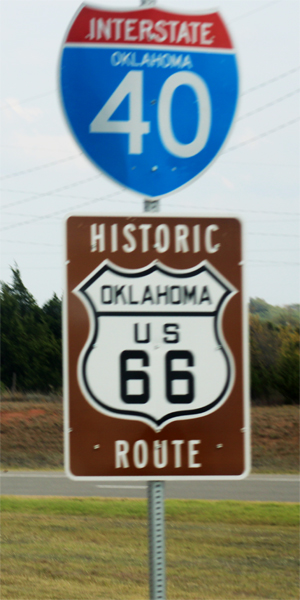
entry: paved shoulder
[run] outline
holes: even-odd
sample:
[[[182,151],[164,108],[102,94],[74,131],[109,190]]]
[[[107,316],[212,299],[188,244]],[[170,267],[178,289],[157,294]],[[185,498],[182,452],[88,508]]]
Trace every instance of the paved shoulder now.
[[[295,475],[258,475],[254,474],[243,480],[231,481],[208,481],[166,482],[166,498],[195,499],[260,501],[299,502],[299,477]],[[147,493],[147,482],[142,481],[88,482],[72,481],[62,472],[53,472],[31,471],[23,472],[9,471],[1,473],[1,493],[8,495],[68,496],[84,496],[145,498]]]

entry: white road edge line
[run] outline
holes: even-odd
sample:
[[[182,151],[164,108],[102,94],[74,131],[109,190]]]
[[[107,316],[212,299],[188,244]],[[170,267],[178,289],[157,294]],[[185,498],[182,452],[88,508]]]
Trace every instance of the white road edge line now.
[[[108,488],[125,489],[147,489],[147,486],[131,485],[96,485],[97,488]]]

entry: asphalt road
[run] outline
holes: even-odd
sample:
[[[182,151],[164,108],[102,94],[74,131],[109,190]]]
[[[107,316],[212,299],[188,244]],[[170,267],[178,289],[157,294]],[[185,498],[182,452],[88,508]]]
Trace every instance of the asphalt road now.
[[[299,502],[299,477],[295,475],[250,475],[247,479],[235,481],[206,481],[166,482],[165,489],[165,497],[175,499],[193,499],[262,501]],[[61,472],[23,472],[10,471],[1,473],[0,483],[2,495],[93,497],[112,497],[145,498],[147,494],[147,482],[141,481],[125,481],[83,482],[70,480]]]

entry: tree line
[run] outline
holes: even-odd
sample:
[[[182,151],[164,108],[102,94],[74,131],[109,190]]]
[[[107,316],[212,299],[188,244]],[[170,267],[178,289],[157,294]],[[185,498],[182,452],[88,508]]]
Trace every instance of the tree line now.
[[[1,332],[1,388],[15,389],[22,391],[37,391],[46,393],[50,391],[62,391],[62,341],[61,324],[62,302],[55,293],[50,300],[40,307],[25,286],[18,268],[12,268],[12,285],[1,282],[0,295],[2,319]],[[261,299],[250,299],[249,311],[251,397],[253,401],[278,402],[286,403],[297,402],[299,397],[299,327],[300,305],[291,305],[283,307],[273,306]]]

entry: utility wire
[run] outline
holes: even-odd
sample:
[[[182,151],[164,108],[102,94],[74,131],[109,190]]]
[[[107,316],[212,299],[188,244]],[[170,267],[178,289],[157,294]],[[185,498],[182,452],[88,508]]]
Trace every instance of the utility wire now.
[[[292,234],[278,233],[274,233],[256,232],[248,232],[247,236],[248,235],[262,236],[269,237],[269,236],[276,237],[284,237],[295,238],[299,239],[299,235],[297,234]]]
[[[56,194],[57,192],[72,188],[82,184],[99,178],[103,174],[99,173],[100,174],[89,178],[78,181],[72,184],[71,184],[45,192],[40,193],[36,193],[33,195],[29,197],[24,199],[24,198],[15,202],[6,204],[7,205],[3,205],[2,209],[8,208],[22,204],[32,200],[38,199],[38,198],[50,196]]]
[[[35,256],[46,255],[50,256],[55,255],[61,255],[61,251],[53,252],[53,250],[49,250],[48,252],[41,252],[39,251],[37,255],[37,252],[22,252],[22,256],[33,255]],[[11,252],[2,252],[2,255],[11,255]]]
[[[264,214],[268,216],[274,215],[283,216],[300,217],[300,212],[290,211],[278,211],[246,209],[239,208],[237,209],[232,209],[221,207],[214,207],[214,210],[218,211],[239,213],[241,212],[245,213]],[[55,193],[58,198],[69,198],[77,200],[95,200],[87,196]],[[207,207],[208,206],[190,205],[187,207],[186,203],[185,205],[171,203],[167,203],[164,205],[171,207],[181,207],[194,208],[209,211],[207,210],[212,210]],[[26,191],[22,190],[0,189],[1,192],[18,193],[29,193]],[[8,208],[15,205],[15,203],[4,205],[2,209]],[[65,210],[72,210],[77,207],[70,207]],[[39,198],[39,193],[36,193],[36,198]],[[87,180],[83,180],[84,183]],[[33,194],[35,192],[30,192]],[[40,194],[44,195],[45,193]]]
[[[226,149],[220,154],[225,154],[230,151],[234,150],[238,148],[251,143],[285,128],[299,121],[300,117],[291,120],[278,126],[275,128],[262,133],[257,136],[255,136],[250,139],[240,143],[236,145]],[[0,179],[4,179],[23,174],[38,170],[47,167],[78,158],[78,157],[84,153],[79,153],[81,154],[56,161],[51,162],[53,163],[48,163],[39,167],[34,168],[29,170],[19,172],[5,176]],[[30,198],[28,199],[22,200],[10,205],[11,206],[25,202],[35,198]],[[48,195],[52,194],[54,192],[49,192],[51,193],[40,194],[41,196]],[[2,207],[6,209],[6,205]],[[71,185],[66,187],[72,187]],[[65,187],[60,189],[66,189]]]
[[[28,144],[25,143],[23,144],[14,145],[10,144],[0,144],[0,148],[19,149],[19,150],[24,148],[28,149]],[[57,148],[53,147],[48,147],[34,146],[30,146],[29,150],[35,150],[50,151],[57,152]]]
[[[29,217],[35,219],[44,218],[40,215],[24,213],[17,213],[6,211],[1,211],[3,215],[15,217]],[[298,213],[294,213],[294,217],[287,219],[273,219],[268,222],[268,224],[283,223],[293,223],[297,224],[297,220],[295,220],[295,216],[299,216]],[[83,206],[82,204],[64,209],[60,213],[64,213],[67,211],[72,211]],[[252,223],[256,224],[261,223],[265,224],[265,220],[257,219],[255,220],[247,220],[247,224]],[[97,197],[84,204],[87,205],[91,203],[96,202],[99,198]],[[49,219],[53,217],[56,219],[59,219],[59,216],[55,217],[55,213],[48,214]],[[269,212],[268,215],[272,215]],[[261,211],[256,211],[259,212]]]
[[[291,222],[297,224],[297,220],[294,218],[290,218],[286,219],[279,219],[281,220],[275,219],[271,219],[268,224],[279,223],[289,223]],[[247,220],[247,223],[256,223],[256,224],[260,223],[264,223],[266,222],[260,219],[256,219],[254,220]],[[26,216],[24,215],[17,215],[20,216]],[[12,214],[14,213],[10,213],[8,214]],[[297,213],[294,214],[297,215]]]
[[[300,120],[300,116],[296,118],[291,120],[278,126],[275,128],[262,133],[257,136],[255,136],[250,139],[233,146],[223,151],[222,154],[226,154],[226,153],[237,149],[241,147],[268,136],[281,130],[293,124],[294,124]]]
[[[300,88],[297,88],[297,89],[275,100],[264,105],[237,118],[236,121],[239,121],[255,114],[275,105],[280,102],[300,92]]]
[[[261,162],[257,163],[250,161],[229,161],[225,160],[227,161],[222,161],[223,164],[229,164],[237,166],[242,165],[244,165],[268,167],[275,168],[273,167],[291,168],[295,168],[299,169],[299,164],[293,164],[273,163],[265,163]],[[26,193],[28,192],[23,192]]]
[[[0,176],[0,180],[3,180],[23,175],[54,166],[66,162],[73,160],[83,155],[83,152],[79,152],[78,154],[67,157],[56,161],[52,161],[39,166],[24,170],[8,174],[1,177]],[[235,120],[238,121],[253,115],[282,101],[287,98],[292,96],[300,91],[298,87],[297,89],[277,99],[242,116]],[[299,66],[279,76],[261,84],[242,93],[241,95],[248,93],[266,85],[281,78],[286,76],[291,73],[299,70]],[[258,139],[285,127],[294,122],[295,121],[291,121],[265,133],[258,137],[252,139],[252,141]],[[222,153],[224,153],[239,146],[237,146],[226,150]],[[242,144],[250,143],[251,140]]]
[[[84,154],[81,152],[76,155],[54,161],[29,169],[13,173],[0,177],[0,180],[4,180],[10,178],[15,177],[53,166],[71,160],[73,160]],[[261,83],[261,84],[243,92],[239,95],[244,95],[265,86],[289,75],[299,70],[299,66],[276,77]],[[247,114],[236,119],[237,121],[245,118],[254,114],[279,102],[299,92],[299,89],[298,89],[282,97]],[[26,102],[31,99],[27,99],[22,102]],[[4,108],[9,108],[7,107],[1,107]]]
[[[124,189],[119,192],[114,193],[107,196],[93,198],[82,204],[66,208],[60,211],[56,211],[55,213],[50,213],[47,215],[34,217],[33,221],[17,223],[11,226],[6,227],[5,229],[13,228],[24,224],[28,224],[34,221],[48,217],[49,218],[58,214],[63,214],[94,203],[98,201],[104,201],[109,198],[112,202],[112,197],[127,190]],[[215,206],[214,210],[224,213],[232,212],[236,214],[241,212],[248,213],[254,213],[270,215],[289,216],[299,217],[299,213],[295,212],[271,211],[240,209],[216,208]],[[187,204],[181,205],[183,204],[166,203],[166,206],[170,207],[187,208]],[[198,205],[189,205],[188,208],[193,209],[209,211],[208,207],[202,207]],[[140,204],[140,200],[129,200],[126,202],[133,204]],[[66,196],[77,199],[83,199],[88,197],[82,196]],[[66,197],[63,195],[57,194],[57,197]],[[19,201],[20,204],[23,201]],[[253,222],[259,222],[258,220]]]
[[[299,266],[300,264],[299,262],[276,261],[259,261],[253,260],[254,261],[249,260],[251,261],[245,261],[246,264],[250,266],[254,265],[255,264],[259,264],[259,266],[270,266],[282,265]]]
[[[271,211],[263,210],[244,209],[238,208],[230,209],[226,207],[214,207],[214,211],[225,213],[233,213],[237,214],[242,213],[254,213],[270,215],[289,216],[294,216],[299,217],[300,213],[296,212]],[[166,203],[165,205],[169,207],[184,208],[202,210],[206,211],[211,212],[211,209],[206,206],[193,205],[181,204]]]
[[[234,18],[229,21],[231,23],[244,18],[252,15],[253,14],[262,10],[264,10],[271,7],[281,1],[282,0],[276,0],[271,2],[270,2],[267,4],[258,8],[252,10],[239,16]]]
[[[45,215],[37,216],[27,221],[19,222],[2,228],[1,231],[12,229],[17,227],[34,223],[38,221],[46,219],[51,218],[57,215],[66,214],[66,209],[56,211]],[[125,189],[112,193],[101,198],[98,197],[91,200],[75,207],[67,209],[69,211],[81,208],[92,204],[96,202],[104,201],[109,199],[110,200],[116,196],[122,194]],[[277,233],[252,232],[248,232],[247,235],[263,236],[288,237],[294,237],[298,238],[298,235],[291,234]],[[136,202],[139,203],[139,201]]]
[[[3,180],[15,177],[40,170],[46,168],[62,163],[70,161],[78,158],[84,154],[81,151],[80,153],[61,159],[54,161],[32,168],[17,172],[6,175],[0,177],[0,180]]]
[[[60,248],[63,246],[62,244],[42,242],[36,242],[20,240],[10,240],[4,239],[3,238],[2,243],[11,243],[15,245],[17,244],[28,245],[40,246],[55,247]],[[261,249],[249,250],[249,252],[271,252],[269,253],[278,252],[283,252],[290,251],[297,252],[299,248],[291,249],[281,249],[275,248],[277,249]]]
[[[17,213],[5,211],[1,211],[2,215],[8,216],[19,217],[25,217],[36,218],[34,219],[40,218],[40,215],[24,213]],[[53,217],[58,219],[60,217]],[[261,222],[259,221],[252,221],[255,222]],[[65,211],[66,212],[67,208]]]
[[[1,106],[0,105],[0,110],[6,110],[26,103],[49,95],[54,93],[57,92],[57,87],[56,89],[48,92],[31,97],[11,104],[7,103]]]
[[[30,245],[41,246],[41,245],[45,246],[58,247],[62,247],[62,244],[42,242],[23,241],[17,240],[7,240],[3,239],[2,242],[2,243],[6,243],[21,244]]]
[[[263,82],[245,91],[240,94],[241,96],[250,93],[275,82],[288,76],[300,70],[300,66],[298,66],[285,72],[277,76]]]
[[[45,255],[51,256],[56,254],[61,256],[61,250],[54,252],[52,249],[45,252],[43,251],[35,252],[37,251],[27,252],[22,252],[22,256],[28,255],[32,255],[36,256]],[[276,249],[278,248],[270,250],[270,249],[253,250],[249,250],[247,254],[251,254],[256,252],[260,253],[264,252],[268,252],[272,254],[274,252],[297,252],[299,249]],[[262,261],[254,259],[244,261],[247,262],[278,262],[276,261]],[[11,255],[11,252],[2,252],[2,255]],[[62,248],[62,245],[48,244],[49,245]],[[19,243],[29,244],[31,242],[16,242]],[[38,242],[34,242],[35,245],[40,245]],[[12,240],[6,240],[6,242],[12,242]],[[42,243],[43,245],[48,245],[46,244]]]
[[[275,267],[279,265],[296,266],[298,267],[300,263],[299,263],[284,261],[279,262],[275,261],[274,262],[270,261],[244,261],[244,264],[248,265],[249,267],[256,266],[256,268],[265,266],[266,267],[274,266]],[[49,269],[61,270],[61,266],[34,266],[30,265],[30,266],[23,265],[22,267],[22,271],[34,269],[35,270],[51,270]]]
[[[283,78],[284,78],[298,71],[300,66],[298,66],[283,73],[271,79],[265,81],[241,93],[243,95],[249,93]],[[57,92],[57,88],[54,90],[50,91],[43,94],[31,97],[17,102],[13,104],[8,104],[0,106],[0,110],[6,110],[15,106],[21,105],[28,102]],[[234,21],[242,18],[248,14],[235,18]],[[260,8],[256,10],[261,10]],[[251,12],[256,12],[255,10]],[[261,7],[264,8],[266,7]]]
[[[286,248],[284,249],[280,248],[270,249],[262,248],[264,249],[259,249],[249,250],[249,253],[253,253],[258,252],[258,253],[265,252],[273,253],[274,252],[298,252],[299,250],[299,248]]]
[[[2,211],[2,215],[10,216],[15,217],[28,217],[37,219],[41,216],[36,214],[21,213],[17,213],[5,211]],[[296,216],[299,216],[298,213],[294,213],[295,217],[286,219],[275,219],[269,220],[268,224],[283,223],[287,224],[288,223],[292,223],[297,224]],[[251,223],[252,224],[257,224],[261,223],[265,224],[267,222],[260,219],[253,220],[247,220],[247,224]],[[64,209],[63,212],[77,210],[75,209],[84,205],[77,205],[72,207]],[[96,202],[98,198],[90,199],[90,203]],[[51,219],[51,214],[47,216]],[[58,215],[56,218],[59,219]],[[90,204],[88,202],[86,205]]]
[[[57,215],[66,214],[66,208],[58,211],[44,215],[38,216],[27,221],[17,223],[1,228],[1,232],[7,230],[21,226],[31,224],[41,220],[47,219]],[[90,201],[81,204],[75,207],[78,209],[83,207],[94,203],[99,201],[103,201],[114,197],[114,196],[122,194],[124,191],[123,189],[121,190],[107,195],[102,198],[100,197],[95,198]]]

